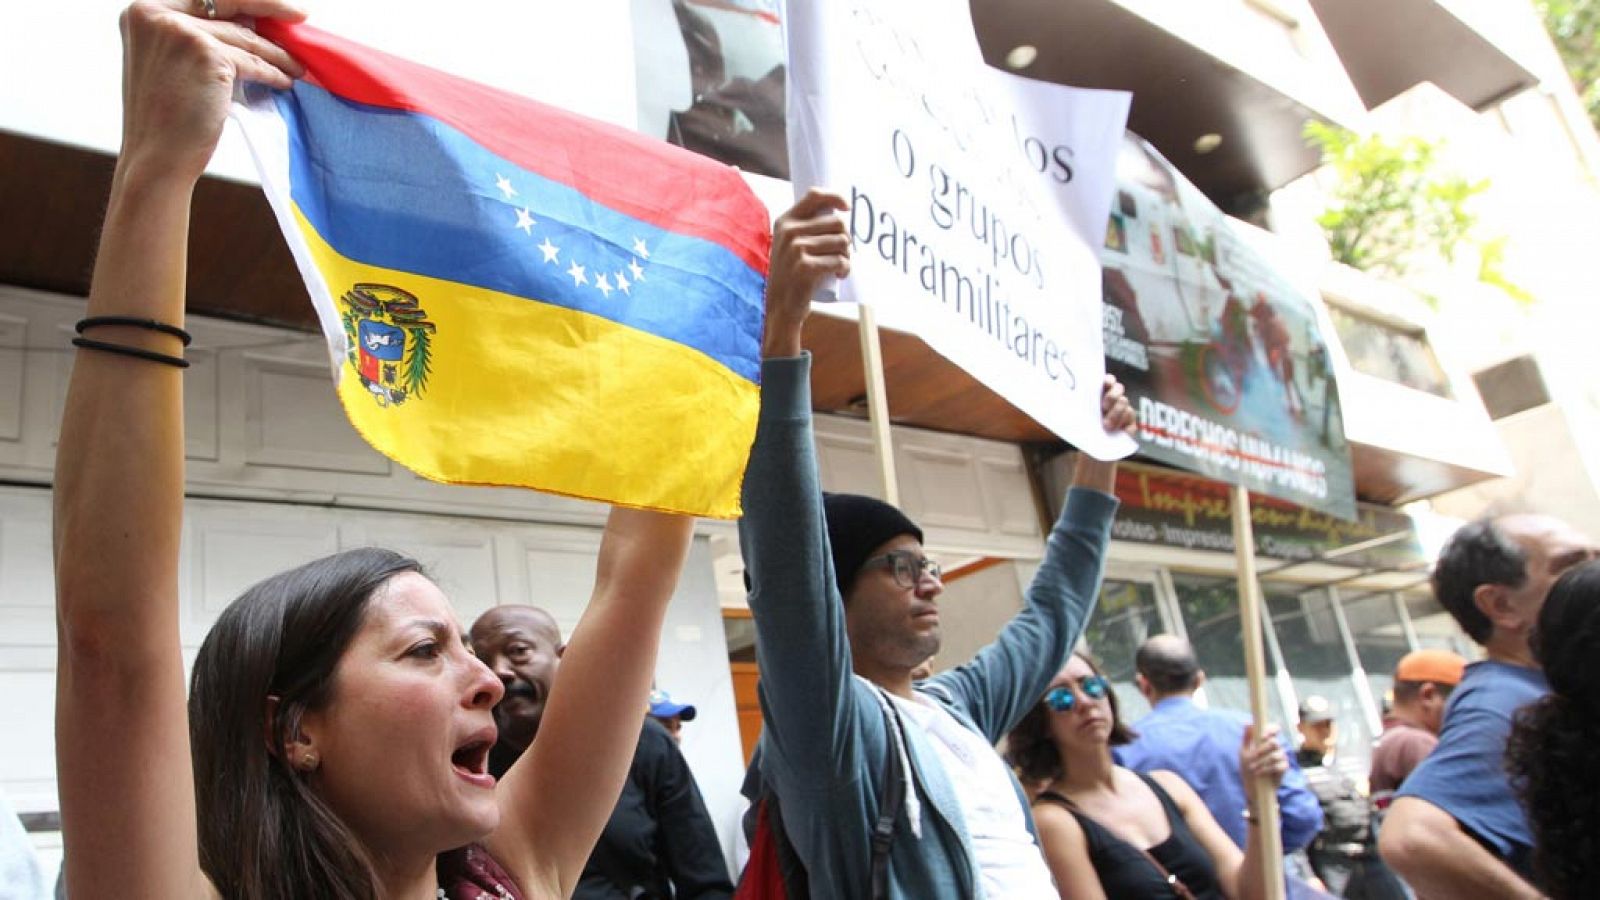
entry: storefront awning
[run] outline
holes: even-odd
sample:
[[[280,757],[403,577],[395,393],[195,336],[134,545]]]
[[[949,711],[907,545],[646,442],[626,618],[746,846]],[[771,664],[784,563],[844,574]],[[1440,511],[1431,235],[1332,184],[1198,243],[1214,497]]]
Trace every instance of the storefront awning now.
[[[79,296],[86,295],[115,160],[109,154],[0,132],[0,208],[9,212],[0,219],[0,283]],[[318,328],[309,299],[260,188],[206,176],[196,188],[189,248],[188,301],[189,311],[308,330]]]

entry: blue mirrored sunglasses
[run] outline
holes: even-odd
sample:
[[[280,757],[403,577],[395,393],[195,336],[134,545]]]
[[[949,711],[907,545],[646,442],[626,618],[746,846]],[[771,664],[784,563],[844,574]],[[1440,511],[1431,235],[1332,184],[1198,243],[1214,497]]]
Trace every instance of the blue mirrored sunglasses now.
[[[1066,712],[1074,708],[1078,696],[1069,685],[1061,685],[1049,690],[1044,697],[1044,701],[1053,712]],[[1091,675],[1079,680],[1078,685],[1083,695],[1092,700],[1105,697],[1110,689],[1109,682],[1103,676]]]

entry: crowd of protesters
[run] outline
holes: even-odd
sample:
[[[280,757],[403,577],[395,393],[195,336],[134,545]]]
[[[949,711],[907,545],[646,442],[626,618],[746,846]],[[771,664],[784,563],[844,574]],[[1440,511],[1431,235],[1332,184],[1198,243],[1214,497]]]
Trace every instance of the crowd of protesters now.
[[[941,648],[940,574],[919,526],[898,508],[870,497],[822,492],[802,331],[820,281],[849,274],[850,244],[841,196],[813,190],[775,223],[767,297],[759,424],[745,479],[740,535],[757,638],[764,731],[745,781],[753,863],[734,879],[675,736],[696,711],[651,688],[662,622],[687,552],[693,523],[685,517],[617,508],[606,525],[592,598],[568,641],[543,609],[498,606],[463,632],[448,600],[415,560],[377,548],[339,553],[264,580],[228,607],[203,642],[185,693],[178,616],[178,566],[183,492],[182,371],[152,358],[180,354],[190,196],[217,142],[236,81],[284,87],[302,70],[241,20],[301,15],[280,0],[142,0],[123,14],[125,129],[87,309],[100,342],[146,353],[82,351],[75,362],[61,429],[54,504],[59,643],[57,745],[67,894],[73,897],[355,898],[665,897],[970,898],[1256,898],[1270,893],[1258,873],[1263,855],[1308,850],[1306,880],[1344,896],[1588,897],[1600,866],[1600,787],[1586,761],[1600,734],[1600,568],[1592,542],[1558,520],[1522,514],[1466,525],[1443,549],[1432,582],[1439,600],[1486,655],[1470,665],[1435,651],[1409,655],[1395,669],[1394,720],[1372,757],[1371,798],[1329,768],[1334,722],[1326,700],[1305,698],[1298,754],[1278,732],[1195,702],[1205,676],[1184,640],[1161,635],[1139,648],[1137,686],[1154,708],[1140,722],[1123,722],[1112,686],[1089,657],[1074,652],[1098,596],[1113,517],[1115,464],[1082,456],[1021,611],[971,660],[932,675],[925,665]],[[1128,432],[1136,419],[1121,386],[1108,377],[1101,391],[1102,428]],[[1264,847],[1256,811],[1265,791],[1279,801],[1282,847]],[[0,864],[17,858],[13,831],[0,831]]]

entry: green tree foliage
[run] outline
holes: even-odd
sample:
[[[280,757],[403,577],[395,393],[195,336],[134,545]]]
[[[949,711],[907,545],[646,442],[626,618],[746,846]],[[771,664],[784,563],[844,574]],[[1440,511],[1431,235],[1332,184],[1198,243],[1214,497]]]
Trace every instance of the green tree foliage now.
[[[1600,0],[1537,0],[1536,4],[1552,37],[1592,122],[1600,129]]]
[[[1452,262],[1463,247],[1478,251],[1480,280],[1500,289],[1520,302],[1529,302],[1532,297],[1505,277],[1502,268],[1505,238],[1479,239],[1475,234],[1478,222],[1470,202],[1489,187],[1488,180],[1472,180],[1444,171],[1438,162],[1439,145],[1417,136],[1391,139],[1375,134],[1363,135],[1315,121],[1306,124],[1305,137],[1321,151],[1324,165],[1330,167],[1336,179],[1324,211],[1318,218],[1336,260],[1358,269],[1397,278],[1404,276],[1414,261],[1437,256]]]
[[[1355,268],[1398,276],[1405,274],[1411,258],[1432,252],[1450,261],[1477,224],[1467,202],[1487,188],[1487,181],[1472,182],[1460,177],[1441,173],[1436,165],[1437,146],[1417,136],[1391,140],[1375,134],[1363,135],[1315,121],[1306,124],[1305,136],[1321,150],[1324,164],[1331,167],[1336,179],[1326,210],[1316,219],[1328,238],[1335,259]]]

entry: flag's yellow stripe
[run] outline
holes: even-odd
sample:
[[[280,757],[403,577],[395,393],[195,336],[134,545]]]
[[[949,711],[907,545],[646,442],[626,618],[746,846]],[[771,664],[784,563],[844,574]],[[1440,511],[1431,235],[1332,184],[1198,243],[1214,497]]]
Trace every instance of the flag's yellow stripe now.
[[[347,358],[341,366],[337,390],[352,425],[380,452],[427,478],[445,482],[518,486],[633,506],[723,518],[737,518],[743,470],[755,432],[760,390],[701,352],[600,317],[489,290],[356,262],[337,254],[297,212],[300,231],[335,300],[355,283],[374,282],[410,291],[438,330],[431,336],[432,370],[425,390],[398,405],[380,406]]]

